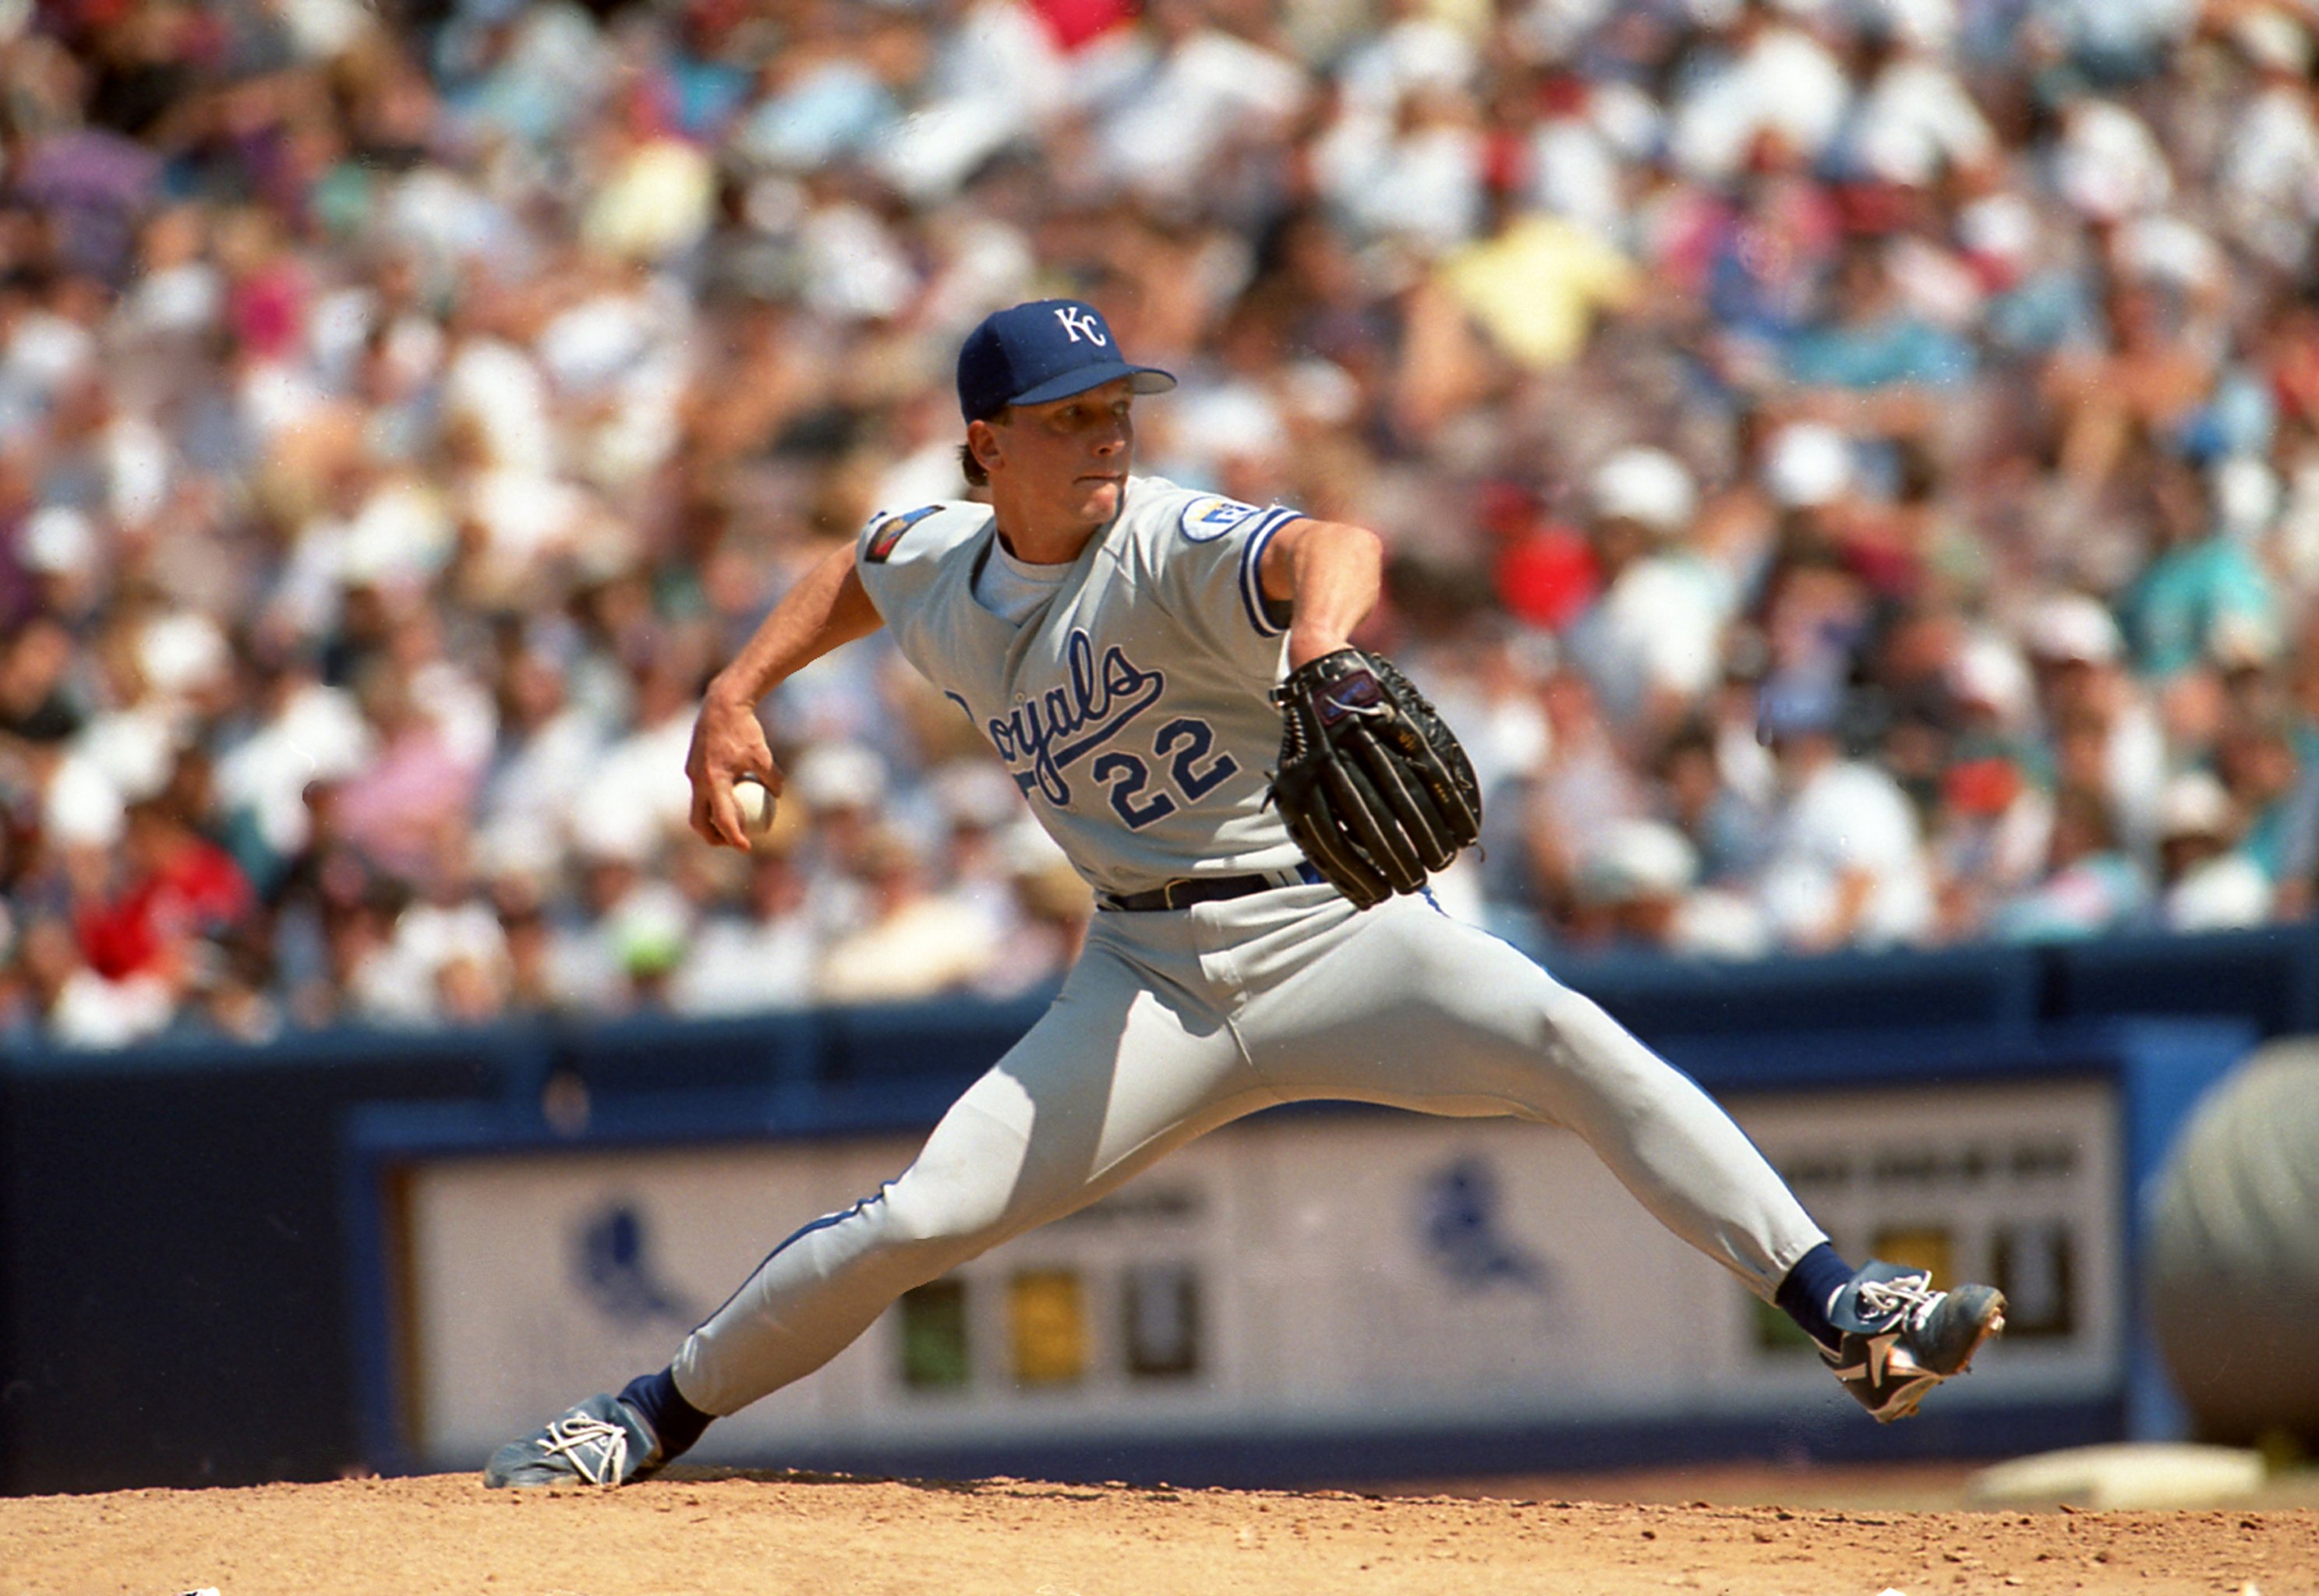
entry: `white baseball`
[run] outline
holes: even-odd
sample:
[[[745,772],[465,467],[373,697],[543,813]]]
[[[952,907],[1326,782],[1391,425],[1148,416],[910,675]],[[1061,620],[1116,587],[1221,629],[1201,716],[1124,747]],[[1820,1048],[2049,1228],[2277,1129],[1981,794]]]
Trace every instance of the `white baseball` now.
[[[777,802],[775,795],[763,782],[753,777],[743,776],[735,780],[733,790],[744,828],[753,835],[761,835],[768,830],[775,816]]]

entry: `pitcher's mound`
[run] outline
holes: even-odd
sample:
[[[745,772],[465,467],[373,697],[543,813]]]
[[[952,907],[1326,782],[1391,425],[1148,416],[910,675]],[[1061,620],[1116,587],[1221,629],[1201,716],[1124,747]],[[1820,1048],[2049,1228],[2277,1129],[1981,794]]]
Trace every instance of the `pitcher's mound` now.
[[[681,1471],[618,1491],[485,1492],[473,1475],[0,1500],[0,1596],[170,1596],[213,1587],[221,1596],[632,1596],[912,1593],[937,1596],[1186,1596],[1392,1592],[1425,1596],[1564,1590],[1608,1596],[1692,1590],[1746,1595],[2026,1591],[2290,1596],[2319,1591],[2319,1512],[2305,1510],[2185,1512],[1939,1512],[1094,1487],[1002,1480],[950,1483]]]

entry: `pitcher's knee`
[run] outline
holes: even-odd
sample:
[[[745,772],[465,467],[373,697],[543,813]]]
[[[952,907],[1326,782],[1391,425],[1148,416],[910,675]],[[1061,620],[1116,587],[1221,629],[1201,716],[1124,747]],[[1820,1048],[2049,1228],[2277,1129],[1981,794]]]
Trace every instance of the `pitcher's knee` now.
[[[977,1256],[1011,1232],[1007,1224],[1008,1190],[995,1184],[925,1174],[914,1169],[889,1186],[886,1194],[886,1237],[890,1244],[953,1262]]]
[[[1682,1073],[1593,1000],[1565,988],[1546,1011],[1548,1044],[1559,1059],[1561,1068],[1588,1081],[1595,1091],[1633,1107],[1659,1105],[1671,1090],[1687,1094],[1697,1090]]]
[[[1549,979],[1534,999],[1542,1041],[1548,1048],[1568,1048],[1611,1023],[1607,1014],[1592,1000],[1570,987]]]

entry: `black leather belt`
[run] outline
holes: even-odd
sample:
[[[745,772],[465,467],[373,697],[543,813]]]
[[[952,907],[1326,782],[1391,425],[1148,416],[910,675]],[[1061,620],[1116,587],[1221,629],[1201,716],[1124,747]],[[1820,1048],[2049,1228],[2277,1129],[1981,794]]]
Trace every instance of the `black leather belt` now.
[[[1309,863],[1281,870],[1221,877],[1179,879],[1155,888],[1132,894],[1097,894],[1098,904],[1105,908],[1134,912],[1182,910],[1200,903],[1232,899],[1287,886],[1319,884],[1323,878]]]

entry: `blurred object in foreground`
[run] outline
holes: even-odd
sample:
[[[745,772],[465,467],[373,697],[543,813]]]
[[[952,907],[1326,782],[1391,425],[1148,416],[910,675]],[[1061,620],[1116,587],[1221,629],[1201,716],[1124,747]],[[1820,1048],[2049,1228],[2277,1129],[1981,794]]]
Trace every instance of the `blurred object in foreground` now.
[[[2311,1328],[2319,1309],[2319,1039],[2277,1042],[2251,1057],[2197,1108],[2158,1186],[2153,1204],[2148,1272],[2151,1314],[2170,1370],[2203,1439],[2244,1443],[2281,1432],[2319,1441],[2319,1340]]]

